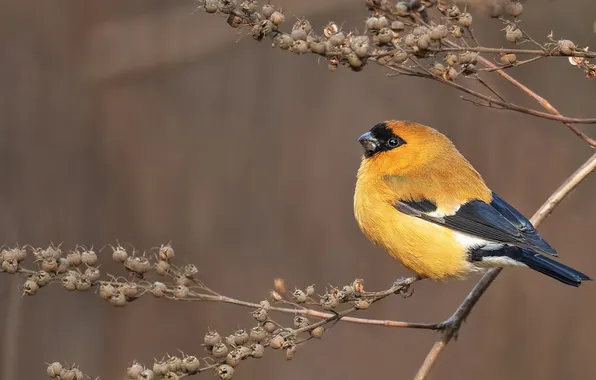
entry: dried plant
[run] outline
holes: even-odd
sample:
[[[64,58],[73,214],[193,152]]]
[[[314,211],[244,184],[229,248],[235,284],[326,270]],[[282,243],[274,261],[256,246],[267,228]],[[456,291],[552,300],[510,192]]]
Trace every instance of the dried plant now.
[[[596,124],[596,118],[576,118],[561,115],[549,102],[505,72],[512,67],[531,64],[540,59],[565,59],[587,78],[596,78],[596,53],[571,41],[556,37],[552,32],[540,43],[521,27],[522,4],[518,1],[492,0],[483,2],[496,28],[501,29],[505,42],[513,47],[483,47],[474,34],[474,19],[466,4],[415,0],[403,1],[365,0],[367,14],[362,34],[355,30],[343,30],[334,21],[317,31],[306,18],[294,20],[291,29],[283,30],[288,18],[278,6],[269,3],[260,5],[254,0],[245,0],[240,3],[230,0],[200,0],[198,9],[222,18],[228,25],[257,40],[271,39],[275,47],[297,54],[313,54],[327,61],[329,70],[334,71],[343,66],[359,72],[372,62],[390,71],[390,76],[411,76],[435,81],[457,89],[468,96],[462,98],[474,105],[523,113],[541,118],[559,121],[591,146],[596,148],[596,141],[576,128],[575,124]],[[204,336],[205,353],[167,355],[148,366],[135,362],[127,370],[129,379],[178,379],[208,371],[214,372],[222,379],[231,379],[237,367],[245,360],[261,358],[268,350],[284,350],[286,359],[291,360],[300,346],[314,338],[318,339],[337,322],[369,324],[393,327],[441,330],[441,335],[429,353],[415,378],[426,379],[434,363],[482,295],[502,270],[494,268],[486,273],[451,317],[442,323],[430,324],[360,318],[352,315],[393,294],[409,296],[408,289],[418,278],[407,278],[397,282],[386,291],[366,292],[361,279],[340,287],[329,287],[319,294],[313,285],[288,292],[282,280],[276,280],[275,287],[267,298],[257,303],[226,297],[207,286],[197,277],[198,269],[194,264],[176,266],[174,250],[169,244],[142,253],[128,250],[119,245],[111,247],[111,257],[123,267],[127,275],[117,277],[100,271],[98,254],[91,248],[78,247],[65,254],[59,246],[36,248],[28,246],[5,248],[0,252],[0,268],[3,273],[24,276],[23,295],[33,296],[52,283],[70,291],[93,292],[114,306],[123,307],[144,296],[177,301],[206,301],[228,303],[250,308],[255,324],[223,334],[209,329]],[[567,194],[596,168],[596,153],[556,190],[531,219],[537,227]],[[498,75],[535,99],[547,112],[514,104],[502,97],[485,79],[488,75]],[[62,380],[91,379],[75,366],[53,362],[47,366],[48,376]],[[294,316],[292,322],[285,324],[273,316],[286,313]],[[531,45],[529,49],[519,45]]]

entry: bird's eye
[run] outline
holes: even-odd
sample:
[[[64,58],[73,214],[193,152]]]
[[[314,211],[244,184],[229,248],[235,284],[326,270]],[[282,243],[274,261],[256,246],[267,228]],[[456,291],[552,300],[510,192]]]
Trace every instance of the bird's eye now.
[[[399,145],[399,143],[397,139],[396,138],[392,138],[388,140],[388,145],[391,147],[395,147]]]

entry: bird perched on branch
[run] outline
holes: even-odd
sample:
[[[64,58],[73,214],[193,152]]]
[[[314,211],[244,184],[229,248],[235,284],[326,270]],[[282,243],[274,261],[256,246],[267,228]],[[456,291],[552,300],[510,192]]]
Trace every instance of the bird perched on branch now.
[[[453,278],[465,278],[468,274],[485,270],[492,267],[521,266],[530,268],[572,286],[579,286],[583,280],[591,280],[588,276],[548,257],[557,255],[555,250],[540,237],[529,220],[487,187],[480,175],[459,152],[447,137],[435,130],[417,123],[404,121],[387,121],[376,125],[358,139],[365,152],[358,172],[354,203],[355,216],[361,230],[374,243],[382,247],[407,268],[422,277],[438,280]]]

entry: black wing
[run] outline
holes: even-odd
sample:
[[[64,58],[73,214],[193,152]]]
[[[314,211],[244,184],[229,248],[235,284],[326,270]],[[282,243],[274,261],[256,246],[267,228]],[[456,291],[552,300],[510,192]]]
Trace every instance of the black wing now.
[[[533,250],[547,254],[557,256],[556,251],[545,241],[540,237],[528,219],[493,192],[493,201],[489,204],[476,200],[468,202],[461,206],[455,214],[441,217],[428,214],[436,209],[436,205],[429,200],[413,201],[398,201],[393,206],[399,211],[444,226],[451,229],[469,234],[479,238],[499,243],[503,243]]]

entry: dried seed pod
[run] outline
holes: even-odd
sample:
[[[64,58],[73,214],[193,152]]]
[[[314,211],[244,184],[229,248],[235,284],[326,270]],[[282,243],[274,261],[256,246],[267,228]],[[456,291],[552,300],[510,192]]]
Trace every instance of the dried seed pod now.
[[[294,344],[293,344],[287,348],[286,351],[286,360],[292,360],[297,350],[297,346]]]
[[[127,303],[126,297],[121,292],[117,292],[117,293],[109,298],[109,302],[113,305],[117,307],[122,307],[126,305]]]
[[[74,272],[71,271],[66,275],[62,278],[62,283],[65,289],[69,291],[73,291],[77,289],[76,288],[78,280],[78,275]]]
[[[241,330],[237,330],[234,334],[234,341],[236,345],[242,345],[248,341],[249,339],[249,334],[243,329],[239,329]]]
[[[184,276],[189,277],[189,278],[194,276],[195,275],[199,272],[197,267],[193,264],[188,264],[183,267],[183,272]]]
[[[312,52],[316,54],[321,54],[321,55],[325,54],[326,50],[326,43],[323,41],[313,41],[309,43],[309,47],[311,51]]]
[[[402,63],[408,60],[409,56],[407,52],[405,50],[399,49],[400,50],[396,50],[396,51],[392,57],[393,60],[398,63]]]
[[[143,366],[138,363],[134,362],[132,365],[127,368],[127,376],[131,379],[138,379],[140,373],[144,370]]]
[[[294,328],[299,329],[301,329],[307,327],[310,323],[310,322],[306,317],[298,315],[295,315],[293,320]]]
[[[18,247],[11,250],[14,254],[14,257],[19,263],[25,260],[27,256],[27,252],[26,249],[20,248],[19,249]]]
[[[51,282],[52,276],[47,272],[43,271],[39,271],[37,272],[36,272],[33,278],[39,287],[43,287]]]
[[[231,13],[234,9],[236,5],[236,0],[219,0],[219,11],[222,13],[227,14]]]
[[[166,285],[160,282],[156,281],[157,282],[154,282],[151,289],[151,293],[154,297],[159,298],[163,297],[165,294],[167,289]]]
[[[511,54],[503,54],[500,58],[501,63],[505,64],[506,65],[511,65],[515,63],[516,63],[517,59],[515,54],[509,53]]]
[[[428,33],[428,28],[427,28],[424,26],[417,26],[419,27],[415,27],[412,31],[412,34],[416,36],[421,36]]]
[[[275,11],[275,9],[273,5],[271,4],[264,4],[262,8],[262,15],[266,18],[270,18],[271,16]]]
[[[290,49],[293,45],[294,41],[290,35],[283,33],[285,34],[281,34],[276,37],[275,38],[275,42],[277,43],[278,47],[282,49],[282,50],[286,50]]]
[[[445,63],[449,66],[453,66],[457,64],[458,62],[458,56],[454,54],[447,54],[444,59]]]
[[[153,367],[153,371],[156,375],[161,376],[165,375],[169,371],[169,367],[168,363],[164,360],[160,360],[162,361],[158,361],[154,362]]]
[[[367,309],[370,305],[370,303],[368,300],[362,299],[357,299],[354,304],[354,306],[356,309],[363,310]]]
[[[53,362],[48,365],[47,369],[47,373],[51,378],[55,378],[59,377],[61,372],[63,368],[62,364],[58,362]]]
[[[271,333],[276,330],[276,326],[273,322],[269,321],[265,321],[262,326],[263,328],[266,332]]]
[[[378,39],[379,43],[384,44],[388,44],[392,42],[394,37],[394,33],[391,29],[387,28],[383,28],[379,31],[378,35]]]
[[[245,14],[250,15],[256,12],[257,10],[258,4],[256,0],[244,0],[240,5],[241,10],[245,13]]]
[[[412,34],[409,34],[405,36],[404,42],[406,45],[407,46],[412,47],[416,45],[417,38],[416,36]]]
[[[259,322],[265,322],[268,318],[268,312],[263,308],[259,308],[252,312],[252,314],[253,318]]]
[[[576,49],[575,45],[572,41],[568,40],[561,40],[557,42],[559,50],[562,54],[566,55],[570,55],[574,53]]]
[[[256,359],[259,359],[263,357],[264,355],[264,350],[265,352],[264,346],[258,343],[255,343],[250,346],[251,352],[250,351],[250,356]]]
[[[188,296],[190,292],[188,287],[184,285],[179,285],[174,288],[174,297],[179,299],[183,299],[187,297]]]
[[[463,27],[470,27],[472,24],[473,19],[471,14],[469,13],[464,13],[459,16],[458,21],[459,25],[460,25]]]
[[[314,338],[321,338],[324,332],[324,328],[322,326],[318,326],[310,331],[310,335]]]
[[[28,278],[23,285],[23,294],[29,295],[31,296],[36,294],[39,289],[39,285],[37,283],[33,278]]]
[[[395,31],[401,31],[405,29],[405,26],[403,22],[396,20],[391,23],[390,28]]]
[[[251,32],[252,36],[255,40],[260,41],[265,37],[269,36],[273,31],[274,27],[273,23],[269,20],[268,19],[260,22],[256,24],[252,27]]]
[[[409,8],[406,2],[401,1],[396,4],[395,10],[395,14],[399,16],[407,16],[409,13]]]
[[[345,36],[343,32],[338,32],[329,37],[329,42],[334,46],[338,46],[342,45],[345,41]]]
[[[446,14],[449,18],[450,17],[454,18],[460,16],[461,12],[457,5],[453,4],[447,9]]]
[[[172,372],[176,372],[180,370],[182,361],[179,357],[173,356],[171,356],[166,359],[170,371]]]
[[[458,59],[459,63],[464,64],[473,62],[475,58],[475,54],[469,51],[462,52],[464,53],[459,54]]]
[[[475,65],[471,63],[469,64],[468,64],[463,67],[464,69],[464,74],[469,75],[469,74],[473,74],[477,72],[477,69]]]
[[[329,38],[334,35],[338,33],[339,33],[339,28],[335,22],[330,22],[324,29],[324,36],[327,38]]]
[[[203,6],[206,12],[209,13],[213,13],[217,12],[219,4],[218,5],[218,0],[205,0]]]
[[[299,289],[297,289],[293,292],[292,296],[295,302],[298,303],[302,303],[306,302],[307,298],[307,296],[305,292]]]
[[[111,297],[117,294],[117,291],[114,286],[108,283],[104,283],[100,285],[99,292],[100,297],[105,300],[109,300]]]
[[[216,344],[221,342],[221,338],[220,334],[215,331],[209,331],[205,334],[204,339],[204,344],[210,346],[215,346]]]
[[[461,38],[463,35],[463,31],[462,27],[455,25],[450,29],[450,31],[453,37],[457,38]]]
[[[352,284],[351,286],[353,290],[354,294],[358,295],[364,292],[364,288],[363,281],[362,279],[355,279]]]
[[[161,260],[156,263],[155,264],[155,271],[158,275],[165,276],[169,271],[171,267],[171,266],[168,262],[164,260]]]
[[[56,273],[66,273],[69,269],[68,263],[66,258],[61,258],[59,259],[58,260],[58,268],[56,269]]]
[[[73,369],[69,369],[63,368],[59,376],[60,380],[76,380],[76,374],[74,370]]]
[[[437,76],[441,76],[445,70],[445,68],[441,63],[435,62],[431,68],[430,70],[432,74]]]
[[[390,27],[391,24],[389,20],[384,16],[382,15],[378,17],[378,23],[379,29],[381,29]]]
[[[306,292],[307,296],[311,297],[315,294],[315,290],[314,285],[310,285],[306,288]]]
[[[303,40],[299,40],[295,41],[291,48],[291,51],[297,54],[304,54],[309,52],[309,48],[307,42]]]
[[[149,369],[145,369],[139,374],[138,379],[141,380],[153,380],[155,377],[155,375],[153,371]]]
[[[216,371],[219,376],[221,380],[231,380],[233,376],[234,372],[234,368],[226,364],[223,364],[218,366]]]
[[[231,27],[236,28],[240,27],[243,23],[243,19],[241,15],[234,14],[239,11],[232,11],[229,15],[226,21]]]
[[[229,351],[227,346],[223,343],[219,342],[213,346],[212,353],[213,357],[217,358],[221,358],[225,357],[228,353]]]
[[[279,11],[274,11],[269,18],[273,23],[274,24],[279,26],[280,25],[285,22],[285,15]]]
[[[226,337],[225,336],[225,340],[226,344],[232,347],[235,347],[236,345],[234,336],[233,334]]]
[[[295,23],[293,27],[293,29],[295,29],[299,28],[305,31],[307,35],[310,35],[312,32],[312,27],[309,21],[305,19],[298,19]]]
[[[74,267],[78,266],[81,264],[82,260],[82,256],[80,251],[76,250],[75,251],[71,251],[67,254],[66,258],[69,266]]]
[[[518,28],[514,26],[510,25],[506,27],[506,37],[507,41],[514,43],[516,43],[522,41],[523,37],[523,32]]]
[[[267,333],[264,328],[260,326],[256,326],[251,329],[250,334],[250,339],[254,342],[259,342],[263,341],[266,337]]]
[[[510,2],[506,5],[505,9],[507,14],[513,17],[517,17],[521,15],[523,11],[523,6],[520,2],[514,1],[515,2]]]
[[[419,37],[416,43],[416,44],[420,49],[425,50],[429,48],[431,41],[431,40],[428,34],[423,34],[425,35],[419,36]]]
[[[453,67],[449,67],[449,69],[443,74],[443,78],[446,80],[455,81],[457,78],[459,74],[458,73]]]
[[[93,282],[97,281],[100,277],[100,272],[98,268],[92,267],[88,267],[85,271],[83,275],[87,278],[89,279],[89,281]]]
[[[163,380],[179,380],[180,376],[177,373],[170,371],[163,376]]]
[[[440,40],[447,37],[449,33],[448,28],[444,25],[438,25],[436,26],[435,26],[430,29],[428,34],[432,41],[433,40]]]
[[[81,253],[81,262],[89,266],[93,266],[97,264],[98,258],[96,253],[92,250],[88,250]]]
[[[166,245],[162,245],[159,249],[159,257],[161,260],[165,260],[167,261],[173,259],[175,256],[175,252],[173,248],[168,244]]]
[[[270,341],[269,344],[272,349],[280,349],[284,343],[285,340],[283,336],[279,335],[277,335],[270,339]]]
[[[494,18],[498,18],[502,16],[503,14],[503,7],[500,1],[494,1],[491,6],[490,9],[490,17]]]
[[[300,28],[294,28],[291,33],[291,36],[294,41],[303,40],[301,41],[306,41],[307,37],[307,35],[306,31]]]
[[[195,373],[200,367],[200,362],[196,356],[186,356],[186,357],[182,359],[181,370],[184,373]]]
[[[350,44],[350,46],[354,52],[359,58],[363,58],[367,56],[368,55],[368,51],[370,47],[370,41],[368,36],[357,36],[353,38]]]
[[[59,265],[58,261],[54,258],[44,258],[42,262],[41,267],[43,271],[56,273]]]
[[[139,295],[139,290],[137,284],[134,282],[127,282],[123,284],[122,285],[120,291],[128,298],[135,298]]]
[[[365,21],[365,25],[368,30],[378,30],[380,29],[379,22],[379,17],[375,16],[371,16]]]
[[[241,350],[235,349],[231,351],[230,351],[226,357],[226,363],[232,367],[235,367],[240,364],[240,363],[242,359],[240,351]]]
[[[323,297],[321,297],[320,303],[323,309],[328,310],[332,310],[336,308],[338,306],[339,302],[337,298],[334,294],[330,293],[326,293]]]
[[[87,277],[83,275],[84,276],[78,276],[77,280],[75,285],[77,290],[81,291],[85,291],[89,289],[91,286],[91,282]]]

